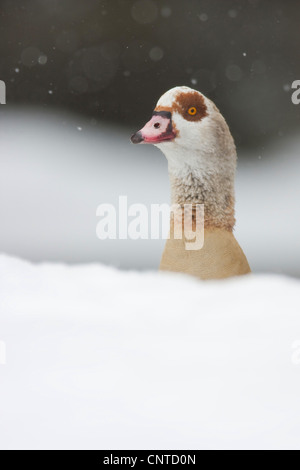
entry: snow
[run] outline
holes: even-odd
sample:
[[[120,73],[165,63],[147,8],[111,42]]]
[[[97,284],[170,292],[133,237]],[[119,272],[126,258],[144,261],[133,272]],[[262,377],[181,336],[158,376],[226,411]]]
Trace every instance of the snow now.
[[[201,282],[187,276],[173,274],[125,272],[99,264],[71,266],[55,263],[32,264],[6,255],[0,255],[0,341],[6,345],[6,365],[0,363],[0,445],[2,449],[91,449],[230,449],[261,448],[300,449],[300,441],[300,281],[286,277],[270,275],[254,275],[220,282]]]

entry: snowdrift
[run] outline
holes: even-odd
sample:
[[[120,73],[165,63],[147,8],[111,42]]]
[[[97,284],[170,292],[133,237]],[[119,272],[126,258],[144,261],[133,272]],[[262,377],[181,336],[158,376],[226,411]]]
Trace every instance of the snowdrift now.
[[[101,265],[66,266],[61,264],[33,264],[3,255],[0,259],[0,340],[6,352],[6,363],[0,365],[0,448],[5,449],[193,449],[300,448],[300,282],[289,278],[273,276],[253,275],[242,278],[216,282],[201,282],[183,275],[150,273],[124,272]]]

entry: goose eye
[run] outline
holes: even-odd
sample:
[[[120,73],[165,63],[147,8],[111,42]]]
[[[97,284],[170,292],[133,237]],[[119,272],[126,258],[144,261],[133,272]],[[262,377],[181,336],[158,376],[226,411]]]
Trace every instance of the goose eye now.
[[[194,107],[190,107],[188,110],[188,114],[192,116],[193,116],[197,113],[197,109]]]

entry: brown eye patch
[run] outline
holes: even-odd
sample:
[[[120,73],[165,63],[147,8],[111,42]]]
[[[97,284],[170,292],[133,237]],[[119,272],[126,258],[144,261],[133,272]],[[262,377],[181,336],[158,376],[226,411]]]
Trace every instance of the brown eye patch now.
[[[208,115],[206,105],[204,99],[202,95],[195,91],[193,92],[181,93],[176,96],[176,100],[172,107],[176,111],[182,115],[184,119],[194,122],[200,121]]]
[[[154,110],[158,112],[165,111],[172,113],[177,111],[182,117],[188,121],[194,122],[201,121],[204,117],[208,116],[207,106],[206,106],[204,98],[201,94],[196,91],[185,93],[184,92],[177,94],[176,98],[171,107],[167,106],[157,106]]]

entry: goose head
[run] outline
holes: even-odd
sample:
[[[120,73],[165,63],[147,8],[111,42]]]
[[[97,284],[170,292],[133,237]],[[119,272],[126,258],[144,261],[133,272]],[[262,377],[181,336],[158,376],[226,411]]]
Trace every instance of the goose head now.
[[[195,174],[216,171],[223,168],[228,173],[234,172],[236,159],[236,151],[233,139],[225,120],[214,103],[198,91],[185,86],[169,89],[158,101],[151,118],[144,127],[134,134],[131,138],[132,143],[155,144],[165,155],[169,164],[169,171],[178,176],[188,173]]]

